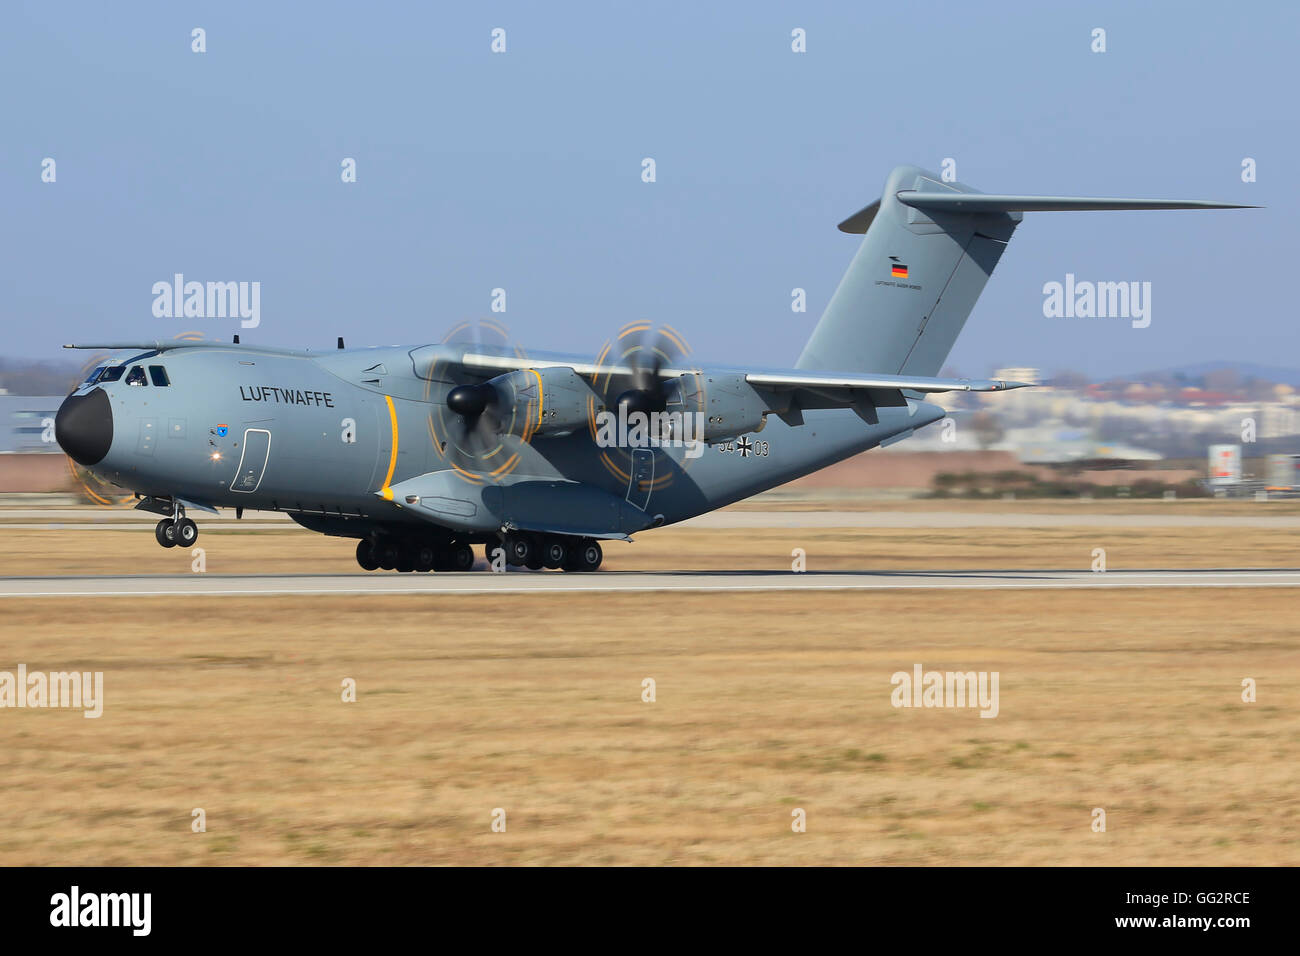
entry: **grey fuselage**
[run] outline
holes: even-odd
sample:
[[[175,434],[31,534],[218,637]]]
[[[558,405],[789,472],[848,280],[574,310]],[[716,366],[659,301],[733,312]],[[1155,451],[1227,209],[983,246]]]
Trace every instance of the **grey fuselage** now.
[[[357,537],[384,530],[433,527],[466,540],[483,540],[505,529],[604,534],[611,538],[693,517],[789,481],[945,417],[942,407],[912,399],[904,407],[880,408],[878,424],[870,424],[849,408],[806,411],[803,425],[789,426],[772,414],[758,432],[706,448],[694,459],[680,446],[632,452],[599,448],[585,428],[560,436],[538,434],[501,452],[518,457],[507,471],[492,461],[475,472],[444,445],[450,426],[444,400],[448,381],[430,381],[431,352],[453,369],[461,346],[385,347],[300,354],[236,345],[144,353],[117,362],[123,367],[162,365],[170,385],[127,385],[129,371],[115,382],[83,384],[69,398],[85,397],[100,388],[110,401],[112,438],[102,459],[86,466],[99,477],[138,494],[205,506],[286,511],[315,531]]]

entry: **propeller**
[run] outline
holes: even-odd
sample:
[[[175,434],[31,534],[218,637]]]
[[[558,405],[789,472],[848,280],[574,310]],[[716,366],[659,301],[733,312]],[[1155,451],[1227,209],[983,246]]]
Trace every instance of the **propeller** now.
[[[448,392],[445,401],[449,410],[467,419],[475,419],[482,415],[488,406],[498,400],[497,392],[489,382],[474,385],[464,385],[456,386]]]
[[[599,412],[612,413],[619,422],[618,434],[623,435],[622,423],[627,423],[630,435],[635,423],[630,418],[635,411],[651,417],[668,411],[669,415],[650,418],[649,427],[661,433],[648,436],[658,442],[683,437],[672,433],[688,414],[693,422],[701,421],[707,406],[702,379],[690,360],[690,349],[679,332],[666,325],[657,327],[646,320],[625,325],[614,339],[606,342],[595,361],[599,371],[590,382],[596,394],[588,408],[591,439],[599,444],[598,459],[612,481],[627,487],[634,481],[645,481],[645,463],[638,446],[600,444],[601,431],[608,437],[607,420],[602,420]],[[687,470],[698,457],[677,457],[675,464],[661,458],[645,491],[666,488],[674,479],[675,472]],[[684,434],[689,441],[692,431]]]
[[[456,381],[461,375],[456,373],[451,375],[453,383],[439,402],[434,401],[430,413],[430,426],[454,465],[461,470],[494,476],[518,461],[509,445],[515,440],[505,434],[516,411],[509,402],[509,396],[502,396],[489,381]],[[512,344],[510,335],[504,326],[490,320],[461,323],[444,337],[443,344],[466,346],[467,351],[523,356],[523,351]]]
[[[647,415],[665,411],[676,381],[661,374],[665,366],[684,357],[689,350],[678,333],[666,326],[655,329],[648,321],[626,325],[613,343],[608,344],[602,354],[602,362],[630,368],[630,374],[610,372],[603,376],[603,391],[608,395],[618,388],[612,407],[617,414],[640,412]]]

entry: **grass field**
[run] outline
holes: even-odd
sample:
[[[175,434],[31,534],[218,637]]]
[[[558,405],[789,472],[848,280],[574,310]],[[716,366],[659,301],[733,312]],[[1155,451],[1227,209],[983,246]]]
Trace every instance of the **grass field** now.
[[[574,596],[102,601],[4,601],[4,668],[101,670],[105,675],[104,714],[94,721],[72,711],[0,710],[0,864],[462,864],[543,863],[1300,864],[1300,671],[1293,591],[1169,591]],[[987,720],[971,709],[894,709],[889,675],[917,663],[928,669],[999,671],[1000,714]],[[1258,680],[1258,703],[1239,699],[1245,677]],[[1092,809],[1107,811],[1107,833],[1091,832]],[[191,833],[192,809],[206,811],[207,832]],[[795,807],[807,811],[807,833],[790,830]],[[358,700],[341,702],[343,679],[356,679]],[[493,809],[506,810],[507,832],[491,832]],[[646,677],[656,680],[656,702],[640,700]]]
[[[1105,549],[1108,568],[1300,567],[1300,532],[1284,528],[1172,528],[1080,527],[1058,528],[929,529],[925,528],[735,529],[665,528],[639,534],[633,543],[613,542],[605,544],[605,567],[614,570],[710,569],[790,569],[794,548],[805,550],[808,570],[880,569],[1091,568],[1094,548]],[[1,528],[0,575],[47,575],[124,573],[159,574],[189,572],[194,560],[189,550],[159,548],[149,527],[110,530],[62,531]],[[241,530],[228,524],[204,525],[199,540],[208,573],[255,574],[288,573],[360,573],[354,558],[355,541],[312,534],[287,523],[283,529]]]
[[[1300,863],[1300,653],[1294,629],[1300,598],[1292,589],[1181,590],[444,596],[40,601],[13,598],[0,601],[0,669],[103,671],[106,697],[101,719],[61,710],[0,709],[0,864],[634,864],[787,863],[1174,865]],[[1079,526],[1035,529],[664,529],[607,548],[607,568],[789,568],[792,548],[805,549],[809,569],[1088,568],[1094,547],[1105,547],[1109,567],[1297,567],[1296,532],[1287,529],[1088,527],[1088,513],[1263,513],[1237,503],[970,503],[940,503],[936,511],[1080,513]],[[149,529],[3,528],[0,575],[189,573],[191,553],[158,548]],[[262,531],[208,522],[200,539],[209,574],[357,573],[350,542],[309,534],[289,524]],[[894,709],[889,675],[919,663],[927,670],[998,671],[1001,713],[985,720],[973,709]],[[1258,681],[1258,702],[1241,702],[1241,681]],[[1107,811],[1107,833],[1092,832],[1092,810]],[[206,811],[207,832],[191,832],[192,809]],[[807,833],[791,832],[794,809],[807,811]],[[357,681],[357,702],[340,700],[344,678]],[[506,811],[506,833],[491,831],[493,809]],[[656,681],[656,701],[641,701],[643,679]]]

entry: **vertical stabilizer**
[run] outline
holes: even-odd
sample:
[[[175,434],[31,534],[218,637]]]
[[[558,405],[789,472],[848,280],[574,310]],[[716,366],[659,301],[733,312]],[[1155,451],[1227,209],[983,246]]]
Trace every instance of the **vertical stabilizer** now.
[[[797,368],[935,376],[939,371],[1022,216],[1018,211],[945,211],[912,207],[899,200],[899,192],[958,196],[977,192],[959,183],[943,183],[938,175],[910,166],[899,166],[889,176],[880,200],[840,224],[842,230],[866,235],[798,361]]]

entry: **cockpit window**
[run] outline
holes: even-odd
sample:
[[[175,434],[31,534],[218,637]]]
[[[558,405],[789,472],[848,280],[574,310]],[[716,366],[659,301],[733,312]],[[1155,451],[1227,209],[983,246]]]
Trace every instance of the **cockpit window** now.
[[[138,386],[143,387],[147,385],[144,368],[141,366],[132,366],[125,379],[125,383],[130,386]]]
[[[105,368],[102,374],[97,381],[102,384],[118,381],[122,376],[125,370],[125,366],[111,366]]]
[[[107,367],[102,365],[94,368],[83,382],[83,384],[90,384],[94,383]]]
[[[170,386],[169,378],[164,366],[158,365],[149,365],[149,371],[150,377],[153,385],[159,387]]]

